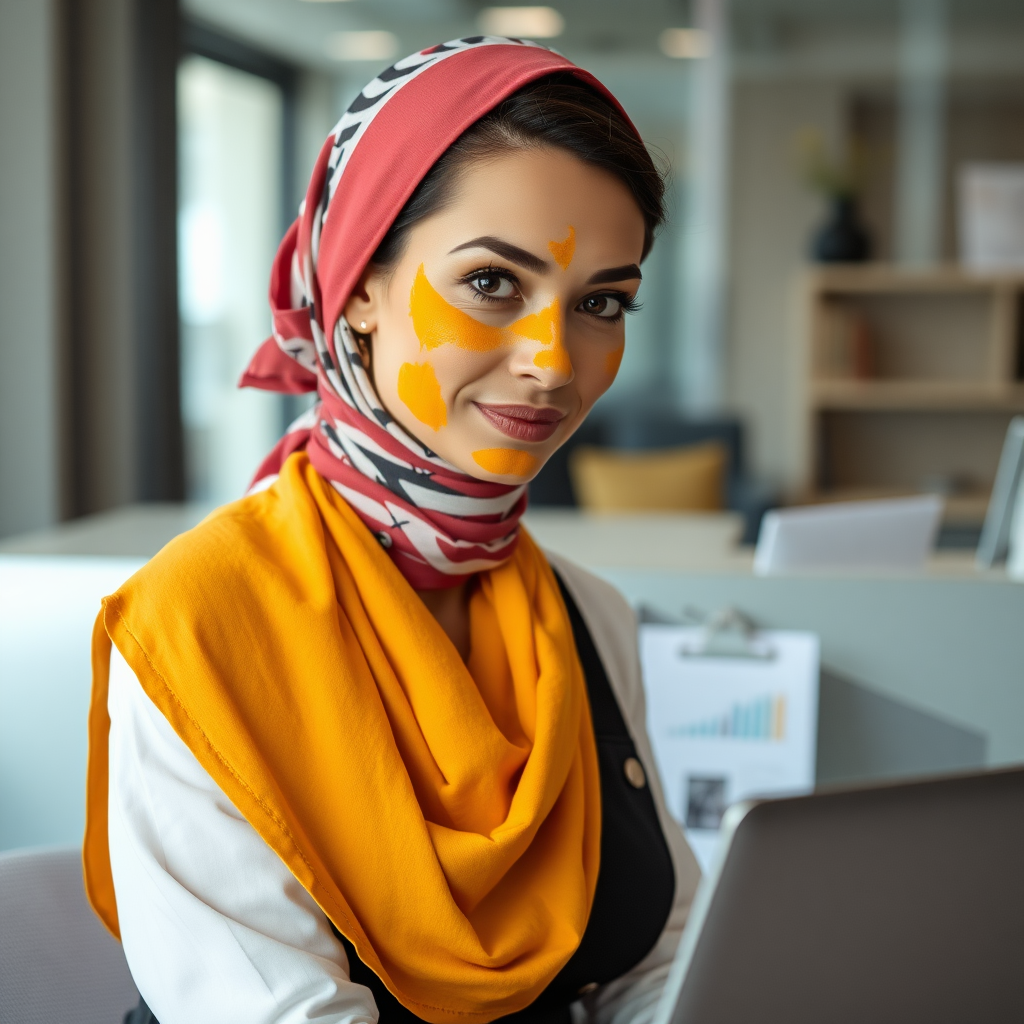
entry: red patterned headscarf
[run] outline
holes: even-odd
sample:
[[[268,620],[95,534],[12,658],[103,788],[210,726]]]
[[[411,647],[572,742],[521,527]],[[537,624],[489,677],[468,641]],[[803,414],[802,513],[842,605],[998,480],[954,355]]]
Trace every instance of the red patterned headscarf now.
[[[480,481],[455,468],[407,433],[385,410],[360,359],[356,341],[341,312],[364,268],[408,199],[438,158],[467,128],[523,85],[554,72],[570,72],[622,109],[598,81],[561,56],[534,43],[497,37],[471,37],[432,47],[402,59],[366,86],[341,118],[319,154],[299,217],[287,232],[273,263],[270,291],[274,333],[257,352],[239,384],[284,393],[318,392],[317,404],[292,425],[258,470],[251,489],[270,486],[287,456],[305,448],[314,467],[344,496],[417,590],[453,586],[473,573],[495,567],[511,555],[526,502],[526,487]]]

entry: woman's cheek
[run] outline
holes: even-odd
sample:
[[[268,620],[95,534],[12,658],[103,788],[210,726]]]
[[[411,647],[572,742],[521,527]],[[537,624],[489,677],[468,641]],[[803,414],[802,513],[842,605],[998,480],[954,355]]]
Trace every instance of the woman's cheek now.
[[[428,353],[420,349],[415,358],[402,363],[397,369],[396,392],[398,400],[417,422],[436,432],[446,427],[451,428],[459,426],[453,413],[454,400],[464,386],[485,376],[491,368],[493,356],[469,352],[452,347],[446,346]]]
[[[610,348],[605,344],[599,352],[588,348],[585,355],[581,353],[574,354],[575,382],[585,413],[608,390],[616,378],[624,353],[625,341],[624,337]]]
[[[606,376],[608,380],[608,387],[614,381],[620,367],[624,352],[625,344],[625,339],[623,338],[618,346],[606,355],[604,368]]]
[[[430,361],[422,362],[404,362],[398,369],[396,392],[399,400],[419,422],[436,431],[447,424],[447,407],[435,369]]]

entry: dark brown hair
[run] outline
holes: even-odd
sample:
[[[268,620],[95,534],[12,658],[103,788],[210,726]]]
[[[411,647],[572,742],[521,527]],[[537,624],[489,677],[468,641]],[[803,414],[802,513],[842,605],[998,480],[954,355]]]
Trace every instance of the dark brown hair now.
[[[541,78],[516,91],[465,131],[436,162],[408,200],[371,259],[372,264],[389,271],[402,256],[410,229],[418,222],[443,208],[454,196],[461,171],[475,161],[515,150],[550,147],[566,151],[588,164],[609,171],[629,188],[646,223],[642,259],[650,252],[656,230],[664,220],[664,179],[645,146],[619,112],[600,94],[567,72]]]

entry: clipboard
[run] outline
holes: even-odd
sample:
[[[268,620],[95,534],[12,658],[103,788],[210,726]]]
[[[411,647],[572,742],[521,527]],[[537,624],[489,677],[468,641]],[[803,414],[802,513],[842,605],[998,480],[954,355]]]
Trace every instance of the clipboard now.
[[[714,861],[722,818],[729,804],[752,797],[802,793],[814,789],[820,652],[817,634],[799,631],[761,631],[734,609],[724,609],[698,627],[645,622],[640,628],[640,651],[647,702],[647,725],[669,810],[680,821],[705,873]]]

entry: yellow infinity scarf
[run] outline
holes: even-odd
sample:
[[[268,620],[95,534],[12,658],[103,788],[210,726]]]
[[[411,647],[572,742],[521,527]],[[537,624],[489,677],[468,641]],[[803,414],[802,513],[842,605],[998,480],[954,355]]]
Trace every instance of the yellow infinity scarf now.
[[[578,947],[588,920],[598,873],[601,811],[598,764],[585,686],[568,616],[550,565],[524,531],[510,561],[482,575],[471,603],[472,652],[468,667],[365,525],[299,453],[287,461],[275,486],[226,507],[171,544],[104,603],[95,631],[84,862],[89,900],[115,936],[119,928],[107,840],[108,733],[107,694],[111,642],[116,644],[146,691],[199,761],[401,1003],[428,1022],[485,1021],[525,1008],[541,993]]]

